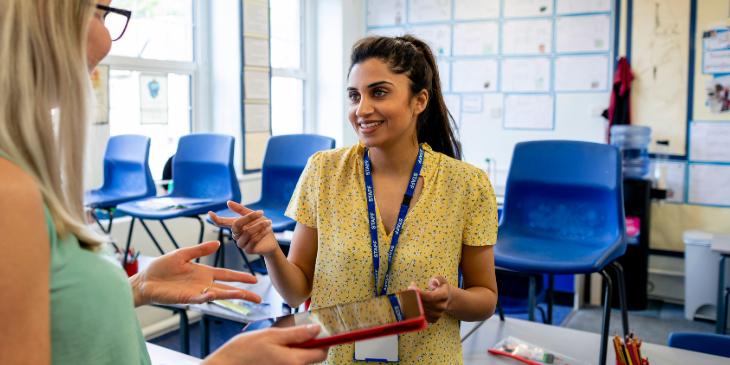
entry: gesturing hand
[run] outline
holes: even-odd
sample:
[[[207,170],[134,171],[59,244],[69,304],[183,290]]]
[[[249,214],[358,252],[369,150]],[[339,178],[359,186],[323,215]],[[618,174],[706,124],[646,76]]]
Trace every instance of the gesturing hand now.
[[[135,275],[130,279],[134,293],[135,306],[139,306],[152,303],[162,304],[203,303],[216,299],[245,299],[249,301],[259,303],[262,299],[257,295],[248,291],[217,283],[213,280],[247,283],[256,283],[257,279],[249,274],[197,264],[189,261],[211,254],[217,250],[219,246],[218,241],[211,241],[193,247],[179,249],[155,259],[148,268]]]
[[[211,220],[217,226],[231,229],[232,237],[240,248],[247,254],[252,254],[267,255],[274,251],[278,248],[278,243],[275,238],[271,229],[271,221],[265,218],[262,211],[253,211],[240,204],[228,200],[228,206],[232,211],[242,215],[238,218],[226,218],[220,217],[212,212],[208,213]]]
[[[440,275],[436,275],[429,280],[428,287],[428,291],[421,290],[414,282],[407,288],[417,290],[420,296],[424,310],[426,319],[430,323],[436,323],[443,315],[449,306],[451,299],[451,286],[445,278]]]

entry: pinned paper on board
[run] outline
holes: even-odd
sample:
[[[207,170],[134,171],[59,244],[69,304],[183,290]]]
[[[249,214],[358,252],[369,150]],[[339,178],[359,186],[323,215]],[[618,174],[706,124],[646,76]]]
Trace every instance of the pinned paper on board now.
[[[439,77],[441,84],[441,93],[450,92],[451,77],[450,73],[451,69],[451,63],[448,61],[443,61],[439,60],[437,63]]]
[[[552,50],[552,37],[553,23],[551,19],[540,19],[536,20],[523,20],[507,21],[503,22],[502,54],[506,55],[530,55],[549,54]]]
[[[666,190],[667,192],[666,201],[674,203],[685,203],[685,198],[686,162],[671,162],[667,161],[659,162],[656,161],[651,163],[649,170],[650,174],[658,170],[662,174],[666,177]]]
[[[553,0],[504,0],[504,18],[530,17],[549,16],[553,14]]]
[[[467,113],[481,113],[483,110],[483,95],[479,94],[467,94],[462,96],[462,112]]]
[[[492,92],[498,90],[498,60],[494,59],[476,59],[474,60],[458,60],[452,61],[452,92]]]
[[[267,3],[260,3],[244,1],[243,4],[243,29],[244,35],[255,35],[269,37],[269,7]]]
[[[247,99],[270,100],[270,75],[268,71],[248,70],[244,70],[244,98]]]
[[[376,36],[393,37],[397,37],[405,35],[406,33],[405,27],[390,27],[386,28],[377,28],[369,29],[366,36]]]
[[[554,96],[546,94],[544,95],[536,94],[508,94],[504,96],[504,129],[522,129],[545,130],[553,129],[554,125]]]
[[[611,12],[611,0],[557,0],[556,9],[556,14],[575,14],[586,13]]]
[[[707,101],[707,106],[709,107],[711,114],[722,114],[730,112],[730,76],[722,76],[705,81],[705,86]]]
[[[715,51],[705,51],[703,59],[703,74],[717,74],[730,73],[730,50],[717,50]]]
[[[501,90],[504,92],[548,92],[550,89],[551,59],[547,57],[532,57],[528,58],[508,58],[502,60],[501,75]]]
[[[367,5],[367,26],[386,26],[404,24],[405,22],[406,8],[406,0],[368,0]]]
[[[244,105],[244,117],[245,131],[246,133],[255,132],[267,132],[271,130],[270,117],[271,119],[271,105],[268,103],[256,103],[246,102]]]
[[[556,53],[563,53],[606,52],[610,50],[610,41],[611,19],[610,15],[591,15],[587,16],[581,16],[561,17],[556,20]]]
[[[409,33],[426,42],[431,47],[432,53],[436,56],[451,56],[451,25],[436,25],[434,26],[427,26],[409,27]]]
[[[244,138],[245,144],[245,170],[257,170],[262,168],[265,153],[267,144],[270,137],[270,132],[259,132],[257,133],[246,133]]]
[[[269,39],[264,39],[249,37],[244,37],[244,64],[247,66],[258,66],[267,67],[270,65],[269,48]]]
[[[497,54],[499,51],[499,22],[473,22],[471,23],[460,23],[454,25],[454,41],[453,50],[454,56],[467,56],[488,55]]]
[[[691,161],[715,162],[730,163],[730,122],[692,122],[690,125],[690,147],[689,156]]]
[[[429,22],[446,21],[451,20],[452,0],[410,0],[409,13],[409,22],[414,23]]]
[[[140,107],[141,115],[140,124],[168,124],[168,76],[165,74],[141,74],[139,78],[140,88]]]
[[[589,56],[561,56],[555,58],[555,91],[604,91],[608,89],[609,59],[608,55],[593,55]]]
[[[461,122],[461,96],[457,94],[445,94],[443,95],[445,106],[446,104],[447,109],[453,118],[457,126],[460,126]]]
[[[500,15],[500,0],[454,0],[454,20],[497,19]]]
[[[106,65],[99,65],[94,71],[91,78],[93,90],[96,100],[96,108],[94,120],[94,124],[109,124],[109,77],[110,67]]]
[[[722,206],[730,206],[730,165],[706,164],[691,163],[689,167],[688,203],[695,204]]]

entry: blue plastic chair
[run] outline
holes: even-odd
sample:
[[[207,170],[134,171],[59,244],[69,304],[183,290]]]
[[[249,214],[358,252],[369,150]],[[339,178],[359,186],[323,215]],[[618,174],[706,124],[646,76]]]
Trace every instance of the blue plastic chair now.
[[[156,188],[149,167],[150,138],[146,136],[130,134],[110,137],[108,141],[104,158],[104,182],[100,188],[85,193],[84,204],[92,209],[92,215],[99,226],[106,234],[110,233],[114,216],[114,208],[123,203],[156,195]],[[94,213],[95,209],[106,210],[109,215],[108,228],[103,227]]]
[[[331,149],[335,147],[335,140],[331,138],[312,134],[292,134],[288,135],[272,136],[268,141],[262,168],[262,189],[259,201],[245,206],[253,211],[262,210],[267,218],[272,221],[272,232],[281,232],[295,229],[296,221],[283,215],[290,201],[300,177],[310,157],[317,152]],[[214,213],[219,216],[228,218],[241,216],[227,208]],[[264,268],[253,268],[241,250],[241,255],[251,271],[266,273]],[[230,233],[228,228],[224,228],[219,231],[219,240],[223,240],[223,235]]]
[[[228,200],[239,200],[241,196],[240,190],[233,163],[234,138],[229,135],[211,134],[194,134],[181,137],[173,163],[173,190],[163,197],[202,199],[209,200],[209,202],[178,209],[156,211],[144,209],[137,205],[143,200],[137,200],[119,205],[117,210],[132,217],[127,244],[127,251],[130,247],[135,218],[139,220],[162,255],[165,253],[144,222],[145,219],[159,221],[175,247],[179,247],[165,224],[163,220],[182,217],[197,219],[200,224],[199,244],[202,240],[204,231],[204,222],[199,216],[210,211],[225,208]]]
[[[600,273],[607,284],[605,293],[600,364],[606,364],[608,332],[612,294],[612,283],[604,268],[609,265],[617,271],[624,333],[628,335],[628,321],[623,270],[614,260],[624,254],[626,249],[626,233],[623,200],[623,184],[621,158],[617,147],[602,144],[572,141],[535,141],[518,143],[515,148],[506,188],[504,209],[494,250],[496,267],[529,274],[549,274],[548,303],[548,321],[552,320],[554,274],[579,274]]]
[[[669,347],[704,353],[712,355],[730,358],[730,337],[728,336],[717,334],[683,332],[674,332],[669,335],[668,345]]]

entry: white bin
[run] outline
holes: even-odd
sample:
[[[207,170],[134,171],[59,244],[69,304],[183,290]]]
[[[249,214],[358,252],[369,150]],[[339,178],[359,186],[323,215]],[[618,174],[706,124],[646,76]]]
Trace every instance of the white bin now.
[[[729,239],[727,235],[719,235],[697,230],[692,230],[683,232],[683,240],[685,244],[685,319],[694,320],[695,318],[715,321],[717,317],[717,301],[720,254],[711,251],[711,244],[714,239]],[[730,283],[728,273],[726,269],[726,283]]]

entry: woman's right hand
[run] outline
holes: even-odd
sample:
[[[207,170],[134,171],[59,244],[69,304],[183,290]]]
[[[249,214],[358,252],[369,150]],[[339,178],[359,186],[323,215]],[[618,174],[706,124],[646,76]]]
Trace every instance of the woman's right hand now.
[[[241,215],[239,218],[226,218],[220,217],[212,212],[208,213],[211,220],[217,226],[231,229],[232,237],[243,251],[248,254],[268,255],[278,249],[278,243],[271,229],[271,221],[265,218],[262,211],[253,211],[239,204],[229,200],[227,204],[232,211]]]
[[[309,325],[283,329],[271,328],[264,330],[249,332],[238,335],[230,340],[206,359],[202,364],[209,365],[227,365],[272,364],[293,365],[319,363],[327,359],[328,349],[309,349],[289,347],[291,345],[302,343],[315,338],[321,329],[320,325],[311,324]]]

